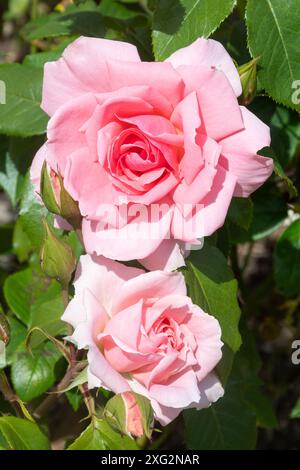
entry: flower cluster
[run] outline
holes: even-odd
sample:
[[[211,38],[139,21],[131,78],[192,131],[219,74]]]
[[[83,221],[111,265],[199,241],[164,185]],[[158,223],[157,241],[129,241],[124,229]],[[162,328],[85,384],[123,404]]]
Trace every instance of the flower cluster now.
[[[157,420],[164,425],[171,421],[186,407],[205,408],[223,396],[223,388],[214,370],[222,355],[221,331],[218,321],[195,305],[187,295],[183,274],[173,271],[184,264],[190,245],[199,245],[199,239],[212,234],[223,225],[233,196],[247,197],[269,177],[273,168],[273,161],[256,153],[270,144],[269,128],[237,101],[242,90],[239,75],[233,61],[220,43],[202,38],[172,54],[165,62],[142,62],[134,46],[116,41],[81,37],[67,47],[61,59],[45,64],[42,108],[50,117],[47,132],[47,140],[34,159],[31,170],[31,177],[36,193],[40,194],[42,168],[46,167],[54,195],[53,203],[59,210],[61,184],[72,202],[78,205],[83,241],[87,255],[81,256],[74,279],[75,293],[62,318],[74,327],[73,338],[79,348],[88,348],[89,387],[104,387],[118,394],[132,391],[149,398]],[[119,261],[137,260],[150,272],[126,266]],[[69,229],[67,221],[58,215],[55,222],[62,228]]]

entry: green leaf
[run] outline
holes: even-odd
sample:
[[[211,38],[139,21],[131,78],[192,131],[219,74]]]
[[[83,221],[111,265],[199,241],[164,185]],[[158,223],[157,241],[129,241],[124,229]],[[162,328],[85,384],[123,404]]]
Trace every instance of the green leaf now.
[[[262,382],[259,377],[259,373],[262,367],[262,363],[258,352],[254,336],[243,323],[241,327],[242,332],[243,344],[240,351],[237,355],[234,364],[233,375],[239,380],[243,396],[246,401],[252,408],[256,415],[257,425],[261,427],[270,428],[276,428],[278,424],[270,398],[262,392]]]
[[[105,29],[102,16],[97,7],[93,1],[89,1],[82,5],[78,6],[70,5],[63,13],[52,13],[38,18],[27,23],[21,30],[21,34],[25,40],[29,41],[46,38],[78,34],[79,35],[94,37],[104,37]]]
[[[82,403],[83,399],[82,394],[78,392],[79,391],[72,389],[74,390],[67,391],[66,394],[67,399],[70,404],[72,408],[75,412],[78,411],[79,408]]]
[[[68,448],[68,450],[139,450],[134,440],[127,436],[122,436],[118,433],[112,430],[108,424],[103,420],[95,418],[92,422],[83,432]]]
[[[44,133],[46,129],[48,118],[40,108],[43,71],[36,67],[32,67],[28,65],[14,64],[2,64],[0,67],[0,79],[5,83],[6,89],[6,103],[0,105],[0,132],[12,136],[19,136],[23,137],[37,135]]]
[[[264,156],[268,157],[273,159],[274,163],[274,172],[286,186],[287,189],[289,193],[290,198],[296,197],[298,194],[298,192],[292,181],[286,174],[284,171],[282,166],[278,158],[272,148],[266,147],[259,151],[258,154]]]
[[[26,233],[24,232],[20,218],[18,218],[14,226],[13,239],[12,243],[13,247],[13,251],[16,255],[20,264],[27,260],[32,249],[32,247],[30,239]]]
[[[50,450],[50,444],[48,438],[44,435],[36,424],[28,420],[18,418],[11,416],[0,417],[0,430],[7,443],[8,448],[12,450]]]
[[[258,74],[259,81],[264,89],[277,101],[299,111],[300,109],[300,100],[293,99],[293,95],[295,91],[295,85],[299,79],[300,75],[300,64],[299,59],[298,46],[300,39],[300,25],[299,21],[300,11],[300,4],[298,0],[290,0],[286,3],[281,0],[248,0],[246,17],[248,32],[248,39],[249,47],[252,57],[261,56],[260,64],[261,68]]]
[[[6,153],[4,162],[4,166],[3,171],[0,171],[0,187],[5,191],[11,202],[12,206],[16,205],[18,197],[19,173],[14,163],[11,158],[9,153]],[[1,107],[0,112],[1,114]]]
[[[240,311],[237,299],[237,282],[228,266],[225,258],[221,252],[215,247],[205,243],[203,248],[198,251],[194,251],[187,261],[187,268],[185,275],[189,293],[194,303],[198,305],[205,311],[216,317],[221,325],[222,333],[222,339],[230,348],[234,352],[238,350],[241,344],[241,338],[238,330],[238,326],[240,315]]]
[[[142,16],[142,12],[134,9],[133,8],[129,8],[125,5],[116,0],[102,0],[99,7],[99,11],[102,15],[125,21],[134,19],[140,16]]]
[[[256,421],[255,414],[249,406],[247,407],[242,395],[239,384],[231,378],[226,389],[224,397],[207,409],[197,411],[191,409],[184,412],[187,449],[200,450],[239,450],[254,449],[256,441]]]
[[[59,50],[36,53],[28,55],[24,58],[23,64],[38,67],[43,68],[46,62],[56,61],[61,57],[63,50],[59,49]]]
[[[48,342],[41,347],[34,349],[32,353],[28,352],[18,354],[18,360],[14,362],[12,366],[11,377],[14,388],[18,396],[24,401],[29,401],[39,396],[50,388],[55,383],[55,376],[54,369],[57,362],[61,356],[60,354],[52,343]]]
[[[290,417],[290,418],[294,419],[296,418],[300,418],[300,397],[294,406],[291,412]]]
[[[200,411],[190,410],[184,412],[186,441],[189,449],[206,450],[225,450],[254,449],[256,441],[256,425],[267,427],[277,427],[277,422],[270,401],[261,391],[261,382],[258,376],[261,364],[252,335],[243,326],[243,344],[241,350],[236,354],[232,371],[225,389],[224,397],[208,408]],[[200,428],[204,432],[198,432]]]
[[[246,230],[250,227],[252,221],[253,215],[253,204],[250,198],[240,198],[234,197],[231,202],[228,213],[228,218],[234,223],[242,228]]]
[[[17,356],[20,351],[25,351],[25,342],[27,331],[24,325],[18,320],[13,316],[8,316],[8,320],[10,328],[10,340],[6,348],[6,354],[7,364],[10,365],[15,361]]]
[[[232,11],[236,2],[235,0],[163,0],[156,3],[158,4],[154,14],[153,27],[153,34],[152,34],[154,53],[156,60],[164,60],[172,53],[178,49],[188,45],[201,36],[208,37]]]
[[[277,242],[274,257],[274,268],[275,280],[278,287],[287,297],[292,297],[300,293],[300,218],[291,224],[282,234]]]
[[[253,220],[250,229],[251,240],[258,240],[268,236],[280,227],[287,216],[287,207],[279,192],[273,184],[269,183],[264,185],[253,194],[252,199],[254,204],[253,213]]]
[[[61,291],[61,287],[57,281],[53,281],[44,294],[43,292],[32,305],[30,309],[30,317],[29,328],[38,327],[51,336],[55,336],[67,334],[67,324],[60,319],[65,309]],[[30,343],[33,348],[45,340],[45,336],[38,332],[33,332]]]
[[[10,252],[11,250],[13,230],[13,225],[11,224],[6,224],[4,225],[0,225],[0,254],[5,254]]]
[[[46,208],[37,202],[32,184],[29,178],[29,175],[27,175],[24,185],[22,198],[20,207],[19,216],[20,223],[22,227],[22,230],[27,236],[30,241],[33,250],[40,251],[41,246],[44,236],[44,230],[40,220],[48,214]]]
[[[74,388],[79,386],[88,382],[88,378],[87,373],[88,367],[87,367],[80,371],[68,387],[61,392],[67,392],[73,390]]]
[[[15,273],[7,277],[4,286],[4,296],[10,308],[23,323],[29,324],[30,320],[30,310],[32,305],[43,292],[46,292],[49,287],[50,281],[38,271],[31,268],[26,268],[26,269]]]

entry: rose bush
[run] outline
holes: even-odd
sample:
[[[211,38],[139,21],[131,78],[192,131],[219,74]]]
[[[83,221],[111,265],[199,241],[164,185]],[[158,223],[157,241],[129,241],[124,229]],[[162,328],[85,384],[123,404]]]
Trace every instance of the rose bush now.
[[[80,348],[88,348],[88,377],[89,387],[103,387],[116,393],[121,393],[132,390],[150,399],[156,418],[164,425],[171,421],[185,408],[205,408],[223,396],[223,388],[214,370],[222,355],[221,329],[217,320],[192,302],[187,295],[183,274],[157,271],[147,273],[140,269],[132,268],[103,257],[84,255],[80,259],[75,276],[75,295],[69,304],[63,316],[63,320],[69,322],[75,329],[72,338]]]
[[[42,163],[46,160],[50,170],[63,175],[65,188],[78,204],[83,217],[82,230],[86,252],[124,261],[138,258],[147,269],[174,269],[184,264],[185,244],[197,244],[199,238],[213,233],[223,225],[232,196],[247,197],[269,177],[273,168],[273,160],[257,155],[258,150],[270,144],[269,128],[247,109],[239,104],[237,99],[241,92],[241,83],[234,63],[222,45],[216,41],[200,38],[190,45],[175,52],[165,62],[142,62],[135,47],[131,44],[101,39],[82,37],[68,46],[58,61],[45,63],[42,108],[51,117],[47,130],[47,141],[35,157],[32,168],[32,180],[38,193]]]

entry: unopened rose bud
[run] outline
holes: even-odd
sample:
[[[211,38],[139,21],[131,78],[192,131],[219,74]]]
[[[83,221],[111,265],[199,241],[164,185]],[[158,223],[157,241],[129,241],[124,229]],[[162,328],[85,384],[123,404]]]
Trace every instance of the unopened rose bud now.
[[[71,279],[72,274],[76,266],[76,258],[70,246],[64,241],[60,239],[54,234],[45,219],[43,221],[45,236],[41,251],[41,267],[44,273],[49,277],[57,279],[61,284],[63,288],[67,287]]]
[[[52,169],[49,172],[46,162],[45,162],[42,168],[41,174],[40,193],[43,201],[46,207],[50,212],[60,216],[76,229],[80,228],[81,224],[81,215],[77,204],[66,190],[64,186],[62,177]]]
[[[104,412],[105,418],[111,426],[113,428],[119,432],[135,437],[140,437],[144,435],[150,439],[153,426],[153,411],[149,400],[142,396],[133,392],[124,392],[124,393],[116,395],[107,402]]]
[[[242,101],[244,105],[250,104],[254,98],[256,94],[257,84],[257,64],[261,57],[258,57],[238,67],[238,71],[240,76],[242,87]]]
[[[6,346],[9,342],[10,338],[10,330],[9,325],[4,314],[3,314],[0,309],[0,341],[2,341]]]

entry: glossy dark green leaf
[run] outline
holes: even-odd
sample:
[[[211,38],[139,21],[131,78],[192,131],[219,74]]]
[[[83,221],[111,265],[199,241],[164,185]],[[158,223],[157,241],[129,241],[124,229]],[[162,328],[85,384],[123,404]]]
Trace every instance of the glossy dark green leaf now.
[[[118,433],[112,430],[110,426],[103,420],[95,418],[92,422],[83,432],[68,448],[68,450],[139,450],[134,440],[127,436],[122,436]]]
[[[50,450],[50,445],[49,440],[36,424],[28,420],[18,418],[11,416],[2,416],[0,419],[0,430],[6,442],[4,448],[12,450]]]
[[[299,111],[300,109],[299,88],[300,66],[298,49],[298,45],[300,40],[300,24],[299,20],[300,10],[300,4],[298,0],[291,0],[284,2],[281,0],[248,0],[246,17],[248,32],[248,40],[250,51],[253,57],[261,56],[260,64],[261,68],[258,75],[262,86],[276,101]]]
[[[172,53],[178,49],[188,45],[201,36],[208,37],[232,11],[236,2],[235,0],[163,0],[158,2],[154,15],[153,26],[153,47],[156,60],[164,60]]]
[[[300,293],[300,218],[291,224],[283,233],[280,237],[277,243],[274,256],[274,270],[276,283],[280,291],[281,291],[288,297],[294,296]]]
[[[19,354],[17,359],[12,366],[11,376],[14,388],[18,396],[24,401],[29,401],[39,396],[50,388],[55,383],[55,375],[54,371],[55,365],[60,358],[60,354],[53,344],[48,342],[42,346],[33,350],[32,352],[24,352]]]
[[[231,202],[228,213],[228,217],[230,221],[244,229],[248,230],[252,222],[253,216],[253,204],[250,198],[238,198],[234,197]]]
[[[85,36],[98,37],[103,37],[105,30],[103,19],[96,5],[92,0],[82,5],[78,6],[70,5],[65,11],[61,13],[54,12],[44,16],[39,17],[27,23],[21,31],[21,35],[28,41],[39,39],[61,36],[74,35],[76,34]]]
[[[14,64],[2,64],[0,67],[0,80],[5,83],[6,91],[6,103],[0,105],[0,132],[12,136],[19,136],[23,137],[37,135],[44,133],[46,129],[48,118],[40,108],[42,84],[42,70],[36,67],[32,67],[28,65]]]
[[[185,275],[189,293],[193,301],[205,311],[216,317],[221,325],[223,341],[235,352],[239,349],[241,342],[238,326],[240,315],[240,311],[237,299],[237,282],[234,277],[232,272],[228,266],[225,258],[221,252],[215,247],[205,243],[201,250],[192,252],[191,256],[187,260],[187,268]]]
[[[67,324],[60,319],[64,311],[64,305],[60,286],[57,281],[53,281],[46,292],[42,293],[35,302],[31,305],[30,314],[30,319],[29,328],[38,327],[51,336],[55,336],[67,334]],[[45,340],[45,336],[35,330],[32,335],[30,343],[32,347],[36,346]]]
[[[42,275],[40,271],[34,270],[31,268],[26,268],[26,269],[15,273],[9,276],[6,280],[4,286],[4,294],[7,302],[10,308],[23,323],[28,324],[30,321],[30,310],[32,305],[42,293],[48,290],[50,283],[49,279]]]

